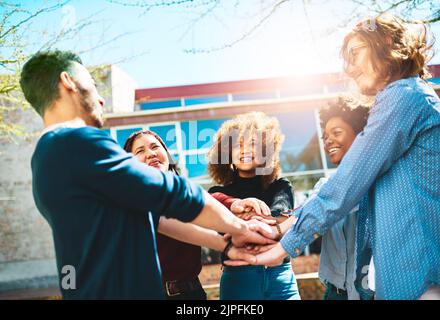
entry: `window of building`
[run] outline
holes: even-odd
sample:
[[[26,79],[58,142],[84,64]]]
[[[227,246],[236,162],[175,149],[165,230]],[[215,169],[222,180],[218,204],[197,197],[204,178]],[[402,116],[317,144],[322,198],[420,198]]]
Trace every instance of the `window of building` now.
[[[202,104],[217,103],[222,102],[226,102],[228,101],[228,97],[227,95],[223,95],[223,96],[201,97],[193,98],[185,98],[184,100],[185,106],[189,106]]]
[[[188,173],[188,177],[191,178],[199,177],[208,175],[207,170],[207,164],[206,153],[199,153],[201,154],[196,154],[186,155],[185,158],[185,165]]]
[[[133,133],[137,131],[142,130],[142,127],[136,127],[134,128],[120,129],[116,129],[116,133],[117,141],[121,147],[123,147],[126,141],[132,133]]]
[[[179,107],[181,106],[181,101],[180,99],[176,99],[174,100],[152,101],[140,103],[140,110],[151,110],[164,108]]]
[[[205,120],[189,121],[181,122],[182,146],[183,150],[194,150],[210,148],[214,141],[214,137],[216,133],[222,124],[226,119],[211,119],[209,120]]]
[[[172,125],[162,125],[152,126],[148,129],[158,134],[162,139],[166,145],[169,150],[177,150],[177,136],[176,127],[173,123]]]
[[[315,115],[313,111],[303,111],[297,112],[285,113],[276,115],[279,121],[282,133],[284,134],[285,138],[280,154],[280,158],[283,172],[287,173],[291,173],[303,171],[309,171],[323,169],[319,144],[316,125]]]

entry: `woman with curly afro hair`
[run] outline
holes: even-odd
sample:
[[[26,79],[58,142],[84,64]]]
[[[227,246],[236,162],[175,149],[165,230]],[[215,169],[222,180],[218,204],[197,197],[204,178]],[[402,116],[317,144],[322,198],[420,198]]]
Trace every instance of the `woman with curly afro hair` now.
[[[208,155],[209,159],[208,171],[214,182],[220,185],[211,188],[208,192],[213,193],[219,192],[240,199],[252,197],[264,202],[270,209],[270,216],[262,214],[265,220],[283,221],[288,212],[293,209],[294,201],[292,186],[288,180],[280,177],[281,171],[279,153],[284,137],[281,133],[278,120],[261,112],[254,112],[243,114],[223,123],[216,136],[214,144]],[[224,266],[220,284],[220,300],[277,300],[300,299],[298,288],[289,257],[280,265],[275,267],[255,266]],[[239,217],[246,220],[254,217],[256,212],[242,212]]]

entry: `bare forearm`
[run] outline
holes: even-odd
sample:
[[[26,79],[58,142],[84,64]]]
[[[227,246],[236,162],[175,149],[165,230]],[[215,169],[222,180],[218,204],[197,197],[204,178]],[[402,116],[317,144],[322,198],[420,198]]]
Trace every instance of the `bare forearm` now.
[[[281,230],[281,234],[283,235],[290,229],[297,219],[296,217],[292,216],[290,216],[290,217],[286,219],[285,217],[279,217],[278,216],[277,221]],[[278,233],[278,231],[276,229],[276,227],[271,227],[275,230],[274,233]]]
[[[289,219],[289,217],[283,216],[280,215],[280,216],[270,218],[268,219],[272,219],[276,221],[281,225],[284,222]]]
[[[204,192],[205,200],[205,205],[201,213],[190,223],[206,228],[215,230],[224,233],[234,234],[241,233],[245,230],[247,230],[247,226],[244,221],[234,216],[233,214],[206,192]]]
[[[160,220],[158,227],[158,232],[169,237],[177,240],[183,242],[188,243],[199,246],[203,246],[217,251],[223,251],[227,243],[220,234],[213,230],[208,229],[189,223],[184,223],[175,219],[169,219],[162,217]]]

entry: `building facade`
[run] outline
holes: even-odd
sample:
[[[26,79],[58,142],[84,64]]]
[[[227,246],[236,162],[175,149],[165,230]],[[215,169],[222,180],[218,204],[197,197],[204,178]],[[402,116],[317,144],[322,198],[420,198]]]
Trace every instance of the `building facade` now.
[[[114,66],[101,69],[101,83],[98,88],[107,101],[105,130],[122,146],[130,134],[140,129],[149,129],[158,133],[168,146],[183,175],[207,188],[213,184],[206,171],[207,163],[206,155],[213,142],[214,135],[223,122],[238,114],[254,111],[261,111],[278,118],[285,139],[281,153],[283,175],[292,181],[296,193],[296,205],[300,204],[307,192],[319,178],[327,175],[334,170],[324,153],[318,116],[318,110],[341,93],[355,92],[349,81],[340,74],[330,74],[227,82],[148,89],[137,89],[133,80],[120,69]],[[17,111],[7,119],[25,125],[30,135],[25,139],[2,144],[0,156],[0,298],[40,297],[58,293],[57,275],[51,231],[47,223],[37,210],[32,197],[30,160],[42,127],[41,119],[33,110]],[[430,67],[434,77],[431,81],[436,91],[440,94],[440,64]]]
[[[227,82],[136,90],[136,98],[135,111],[128,113],[113,113],[107,115],[106,130],[122,147],[130,134],[141,129],[149,129],[158,133],[168,146],[183,175],[208,188],[213,183],[207,174],[207,153],[213,142],[214,135],[224,121],[238,114],[254,111],[262,111],[278,119],[285,138],[281,152],[282,175],[290,180],[298,192],[307,193],[318,179],[329,174],[335,169],[326,156],[323,147],[322,136],[319,120],[318,110],[339,95],[356,91],[352,83],[341,74],[324,74],[319,75]],[[440,65],[430,67],[435,77],[430,80],[435,88],[440,92]]]

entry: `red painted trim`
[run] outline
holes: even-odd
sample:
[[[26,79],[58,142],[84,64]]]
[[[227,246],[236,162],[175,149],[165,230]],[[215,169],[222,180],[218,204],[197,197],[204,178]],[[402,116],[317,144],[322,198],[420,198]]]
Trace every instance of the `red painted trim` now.
[[[440,65],[431,65],[430,67],[429,65],[429,70],[434,78],[439,78],[440,76]]]
[[[347,79],[342,74],[334,73],[329,74],[311,75],[306,76],[273,78],[250,80],[236,81],[200,84],[179,86],[144,89],[140,89],[136,90],[135,99],[139,101],[167,99],[172,99],[184,97],[211,96],[224,95],[230,93],[239,93],[266,92],[281,89],[296,87],[307,87],[311,85],[315,85],[334,84],[342,82]]]
[[[330,73],[328,74],[323,74],[288,77],[271,78],[250,80],[234,81],[213,83],[189,85],[155,88],[137,89],[135,95],[136,101],[180,99],[182,97],[212,96],[238,93],[266,92],[278,89],[283,89],[295,87],[301,87],[305,88],[312,85],[316,86],[328,84],[329,85],[341,83],[348,79],[343,73]],[[434,77],[440,77],[440,65],[431,65],[429,68]]]
[[[261,111],[270,114],[286,113],[294,111],[307,111],[321,108],[326,105],[331,101],[334,101],[335,98],[318,97],[312,100],[298,101],[293,102],[289,101],[278,101],[268,104],[262,104],[242,105],[225,108],[212,109],[192,110],[189,108],[182,108],[182,112],[172,112],[168,113],[164,108],[164,113],[154,114],[139,114],[133,113],[133,116],[125,116],[113,117],[106,119],[104,127],[107,128],[116,126],[135,125],[144,125],[150,123],[157,123],[171,121],[189,121],[196,120],[219,119],[231,117],[235,115],[241,114],[254,111]]]

